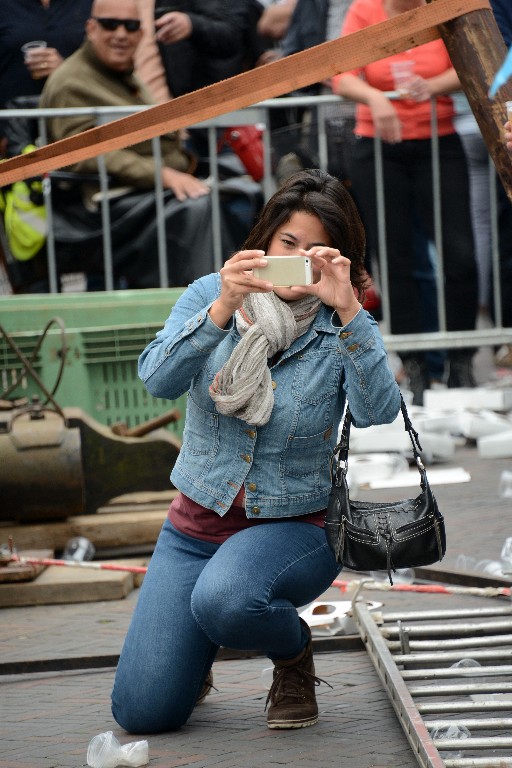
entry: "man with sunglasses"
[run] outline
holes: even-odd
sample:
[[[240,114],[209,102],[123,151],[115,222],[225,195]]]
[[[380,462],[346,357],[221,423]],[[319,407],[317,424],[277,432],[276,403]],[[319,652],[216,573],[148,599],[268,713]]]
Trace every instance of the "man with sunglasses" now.
[[[48,80],[42,93],[41,106],[50,108],[108,106],[135,106],[154,103],[148,90],[133,73],[135,52],[143,34],[136,0],[95,0],[86,27],[86,41]],[[110,202],[115,277],[122,275],[122,284],[139,288],[159,286],[154,196],[155,166],[152,143],[148,140],[131,147],[108,152],[104,157],[112,188],[129,188],[130,192]],[[163,167],[161,176],[165,192],[164,211],[167,240],[169,282],[170,286],[183,286],[213,269],[213,240],[211,226],[211,200],[208,186],[193,174],[198,164],[196,158],[182,147],[178,133],[161,136]],[[50,140],[55,141],[94,127],[95,116],[59,116],[49,121]],[[221,225],[226,256],[238,247],[239,230],[247,225],[234,222],[227,207],[230,203],[228,196],[221,198]],[[80,186],[92,229],[100,230],[101,225],[98,207],[98,183],[85,180]],[[88,175],[97,173],[97,159],[93,158],[78,163],[70,169]],[[100,237],[94,266],[88,269],[89,274],[103,274]],[[90,248],[86,257],[89,265],[93,259]],[[68,205],[65,199],[61,211]]]
[[[95,0],[90,17],[86,23],[86,42],[48,80],[42,92],[41,106],[53,108],[95,106],[134,106],[153,103],[150,94],[133,73],[135,52],[142,38],[142,29],[136,0]],[[165,165],[161,173],[164,189],[170,189],[180,201],[207,195],[209,190],[200,179],[194,178],[195,160],[183,150],[177,134],[162,136],[162,152]],[[151,142],[147,141],[130,148],[109,153],[106,157],[107,171],[118,182],[124,186],[151,189],[154,184],[154,165]],[[95,126],[94,116],[54,118],[50,123],[50,138],[55,141]],[[94,174],[97,170],[97,159],[81,162],[74,170]]]

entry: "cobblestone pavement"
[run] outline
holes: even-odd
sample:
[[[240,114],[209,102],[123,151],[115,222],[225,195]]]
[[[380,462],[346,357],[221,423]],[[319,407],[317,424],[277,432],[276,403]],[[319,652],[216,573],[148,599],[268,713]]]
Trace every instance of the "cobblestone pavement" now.
[[[196,768],[266,768],[289,765],[354,768],[415,768],[417,762],[363,646],[354,649],[316,654],[317,674],[333,686],[317,688],[321,716],[317,726],[295,731],[269,731],[266,726],[264,710],[266,693],[260,674],[270,663],[264,658],[217,660],[214,666],[215,691],[195,711],[187,726],[177,733],[148,737],[151,768],[191,767]],[[87,744],[94,735],[111,729],[122,744],[134,740],[113,723],[109,702],[113,668],[68,672],[0,676],[0,768],[79,768],[86,765]],[[139,591],[135,590],[125,600],[91,603],[4,609],[0,611],[0,660],[5,663],[69,657],[118,654]],[[471,475],[471,483],[435,486],[434,491],[446,519],[448,539],[447,568],[454,567],[459,553],[480,559],[499,559],[502,543],[512,532],[512,500],[499,498],[498,487],[501,471],[512,468],[510,460],[479,460],[475,446],[459,448],[452,461],[441,466],[463,466]],[[400,610],[482,606],[490,599],[463,595],[422,595],[413,593],[367,592],[368,599],[383,601],[385,609]],[[338,589],[330,588],[323,599],[344,599]],[[392,499],[412,492],[387,491]],[[376,498],[384,498],[383,492],[374,491]]]

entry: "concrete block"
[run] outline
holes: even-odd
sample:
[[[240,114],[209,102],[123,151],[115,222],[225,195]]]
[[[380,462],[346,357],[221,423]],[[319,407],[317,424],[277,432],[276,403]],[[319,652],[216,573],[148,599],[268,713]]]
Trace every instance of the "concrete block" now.
[[[427,411],[423,409],[422,413],[415,418],[413,423],[420,436],[420,442],[422,437],[426,432],[438,434],[449,434],[453,435],[460,434],[460,424],[459,420],[460,416],[459,412],[451,411]]]
[[[512,430],[512,422],[508,419],[492,411],[485,410],[475,413],[468,411],[461,412],[457,416],[459,427],[458,433],[463,435],[467,438],[475,440],[485,436],[496,435]]]
[[[487,409],[502,412],[512,409],[512,388],[475,387],[477,388],[460,388],[427,390],[424,394],[424,407],[436,410],[450,409],[454,410],[475,409]]]
[[[481,438],[477,441],[477,445],[479,456],[483,458],[505,458],[512,457],[512,430],[499,434],[489,435]]]
[[[383,425],[376,425],[362,429],[357,429],[352,425],[350,433],[350,451],[356,453],[380,453],[382,452],[403,453],[407,452],[411,447],[411,442],[408,434],[404,428],[403,420],[399,421],[397,420],[391,424]]]
[[[437,459],[446,459],[453,456],[458,442],[450,434],[433,433],[419,432],[420,443],[422,447],[425,460],[430,461]]]

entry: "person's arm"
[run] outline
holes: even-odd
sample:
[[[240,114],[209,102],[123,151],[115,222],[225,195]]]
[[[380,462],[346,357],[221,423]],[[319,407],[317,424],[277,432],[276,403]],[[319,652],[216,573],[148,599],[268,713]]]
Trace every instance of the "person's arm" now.
[[[56,48],[47,47],[36,48],[31,50],[30,56],[25,59],[25,65],[29,71],[33,79],[42,79],[47,77],[53,73],[62,63],[64,59]]]
[[[355,316],[338,331],[338,342],[343,361],[344,373],[343,388],[349,403],[354,425],[359,428],[365,428],[373,425],[389,423],[395,419],[400,410],[400,391],[389,365],[388,358],[378,324],[365,310],[361,309]],[[332,323],[337,326],[336,317]]]
[[[226,335],[227,331],[221,329],[209,320],[208,308],[218,295],[219,287],[214,275],[210,275],[195,282],[186,289],[174,306],[162,329],[158,331],[154,340],[150,342],[139,357],[138,374],[152,396],[175,399],[187,391],[193,378],[204,364],[210,353]]]
[[[185,13],[177,11],[172,11],[163,15],[155,21],[156,37],[158,43],[171,44],[184,40],[189,40],[206,54],[221,57],[231,57],[234,51],[241,47],[246,23],[246,17],[243,4],[237,3],[231,5],[228,13],[223,4],[209,0],[202,11]]]
[[[204,184],[204,182],[189,173],[177,170],[169,167],[162,168],[162,179],[163,187],[172,191],[178,200],[182,201],[188,198],[194,199],[210,193],[210,188]]]
[[[512,45],[512,6],[509,0],[491,0],[490,4],[498,27],[503,37],[505,43],[508,47]]]
[[[406,86],[408,97],[420,102],[439,96],[449,94],[459,90],[461,87],[459,78],[455,69],[451,67],[440,74],[430,78],[424,78],[418,75],[412,75],[407,81]]]
[[[431,78],[425,79],[428,84],[430,97],[445,95],[461,89],[461,86],[459,78],[455,69],[451,67],[441,74]]]
[[[297,0],[285,0],[282,2],[273,4],[267,7],[261,15],[257,25],[257,30],[260,35],[274,39],[279,40],[283,38],[287,31]]]
[[[332,83],[334,93],[343,97],[366,105],[370,108],[376,132],[385,142],[394,143],[401,141],[401,124],[391,100],[380,90],[368,84],[365,80],[354,74],[347,73],[335,77]]]
[[[508,150],[512,152],[512,121],[507,121],[507,122],[504,127],[505,129],[505,133],[504,131],[506,145]]]

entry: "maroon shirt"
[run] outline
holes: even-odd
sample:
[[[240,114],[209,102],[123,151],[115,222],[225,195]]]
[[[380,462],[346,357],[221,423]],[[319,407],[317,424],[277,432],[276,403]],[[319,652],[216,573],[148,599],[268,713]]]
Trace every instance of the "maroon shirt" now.
[[[175,528],[185,534],[195,538],[214,543],[222,543],[235,533],[246,528],[263,523],[270,523],[288,521],[297,521],[310,523],[323,528],[326,509],[302,516],[257,519],[253,518],[247,518],[244,507],[245,493],[243,486],[239,491],[227,513],[222,517],[212,510],[204,507],[180,492],[171,503],[168,513],[168,519]]]

